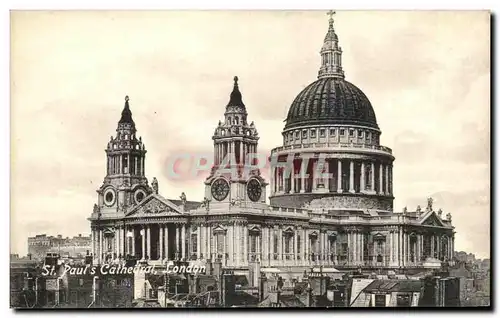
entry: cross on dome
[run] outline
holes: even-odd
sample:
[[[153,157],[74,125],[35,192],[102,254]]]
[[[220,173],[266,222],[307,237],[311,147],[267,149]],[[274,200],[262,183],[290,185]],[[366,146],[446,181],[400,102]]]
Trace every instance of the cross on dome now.
[[[327,15],[330,16],[330,20],[333,20],[333,15],[337,14],[335,13],[337,12],[331,10],[327,12]]]

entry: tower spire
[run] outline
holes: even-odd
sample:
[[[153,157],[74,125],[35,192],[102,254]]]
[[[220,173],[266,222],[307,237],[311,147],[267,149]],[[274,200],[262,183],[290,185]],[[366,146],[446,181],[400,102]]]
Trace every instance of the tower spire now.
[[[121,114],[121,117],[119,121],[119,124],[130,124],[134,126],[135,126],[134,122],[132,118],[132,114],[129,105],[129,95],[125,96],[125,103],[124,108]]]
[[[330,10],[327,14],[329,17],[329,27],[326,35],[324,39],[324,43],[322,47],[320,52],[321,56],[321,64],[320,69],[318,73],[318,78],[332,77],[344,79],[344,73],[342,69],[342,60],[341,62],[342,51],[338,43],[338,38],[335,32],[334,27],[334,21],[333,16],[337,12]]]
[[[233,90],[230,95],[230,100],[227,106],[240,106],[244,108],[245,106],[242,100],[242,96],[240,91],[239,90],[238,81],[238,77],[236,76],[235,75],[233,79],[234,81]]]

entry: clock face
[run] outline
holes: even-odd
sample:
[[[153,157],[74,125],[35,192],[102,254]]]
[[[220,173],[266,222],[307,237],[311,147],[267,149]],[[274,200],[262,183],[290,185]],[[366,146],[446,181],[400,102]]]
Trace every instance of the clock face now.
[[[142,189],[138,189],[135,193],[134,195],[134,199],[137,204],[138,204],[143,201],[146,196],[146,194]]]
[[[262,193],[262,191],[260,183],[255,179],[252,179],[248,182],[247,187],[247,193],[250,200],[255,202],[259,201]]]
[[[227,181],[221,178],[216,180],[212,183],[211,190],[212,195],[217,201],[221,201],[225,199],[228,195],[230,190],[229,185]]]
[[[104,192],[104,202],[107,206],[111,206],[115,203],[116,197],[115,191],[113,189],[109,189]]]

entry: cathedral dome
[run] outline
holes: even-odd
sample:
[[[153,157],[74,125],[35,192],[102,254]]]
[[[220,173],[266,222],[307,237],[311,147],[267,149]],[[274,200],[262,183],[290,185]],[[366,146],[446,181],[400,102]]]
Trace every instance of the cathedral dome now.
[[[334,28],[334,22],[332,16],[336,12],[330,11],[329,27],[320,52],[321,58],[321,65],[318,74],[318,79],[309,85],[299,93],[293,102],[289,110],[286,120],[285,130],[299,126],[320,125],[350,125],[361,126],[378,129],[375,113],[369,100],[363,92],[353,84],[345,80],[344,72],[342,68],[342,50],[339,44],[339,40]]]
[[[299,93],[293,102],[290,108],[287,116],[285,129],[314,124],[327,125],[356,125],[369,127],[378,129],[375,113],[369,100],[363,92],[353,84],[340,77],[330,76],[332,77],[321,77],[317,80],[309,85]]]

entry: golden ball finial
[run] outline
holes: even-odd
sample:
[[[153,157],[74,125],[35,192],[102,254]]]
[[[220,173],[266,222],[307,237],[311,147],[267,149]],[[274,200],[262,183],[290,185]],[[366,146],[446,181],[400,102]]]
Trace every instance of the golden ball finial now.
[[[129,99],[129,96],[127,96],[129,95],[125,96],[125,101],[127,101],[128,103]]]
[[[238,77],[236,76],[234,76],[234,81],[236,85],[238,81]]]

